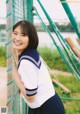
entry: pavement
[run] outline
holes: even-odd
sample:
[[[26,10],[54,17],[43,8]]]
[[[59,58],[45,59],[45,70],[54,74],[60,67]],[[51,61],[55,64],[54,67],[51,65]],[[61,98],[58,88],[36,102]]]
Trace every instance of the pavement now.
[[[0,67],[0,107],[5,107],[7,102],[7,77],[6,68],[2,67]]]

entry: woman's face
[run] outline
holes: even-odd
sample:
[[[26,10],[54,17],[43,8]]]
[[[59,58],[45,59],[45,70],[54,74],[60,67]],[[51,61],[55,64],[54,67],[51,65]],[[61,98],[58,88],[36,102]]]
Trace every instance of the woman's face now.
[[[12,35],[13,43],[13,48],[14,48],[18,51],[19,55],[26,47],[27,49],[27,47],[29,43],[29,37],[26,35],[22,33],[21,32],[21,26],[19,26],[15,28]]]

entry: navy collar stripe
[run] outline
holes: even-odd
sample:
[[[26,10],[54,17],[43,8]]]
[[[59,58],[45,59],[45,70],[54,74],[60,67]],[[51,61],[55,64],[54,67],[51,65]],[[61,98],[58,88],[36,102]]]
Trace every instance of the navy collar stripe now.
[[[37,50],[33,49],[27,49],[29,50],[25,50],[19,55],[19,59],[18,66],[19,67],[21,60],[25,59],[30,61],[40,69],[41,63],[40,56]]]
[[[34,60],[35,59],[29,56],[22,56],[19,61],[18,66],[19,67],[21,60],[25,59],[30,61],[40,69],[41,63],[41,62],[40,58],[38,62]]]
[[[35,64],[39,65],[40,64],[40,60],[39,58],[38,62],[35,60],[33,60],[35,59],[30,56],[25,55],[21,57],[19,61],[22,61],[20,60],[24,58],[34,61]]]

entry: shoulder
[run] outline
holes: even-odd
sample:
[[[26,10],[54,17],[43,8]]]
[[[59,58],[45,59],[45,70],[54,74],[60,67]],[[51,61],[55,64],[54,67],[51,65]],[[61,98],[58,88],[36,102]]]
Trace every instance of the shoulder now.
[[[38,69],[35,64],[34,64],[30,61],[26,59],[22,59],[24,60],[21,60],[19,67],[19,69],[23,69],[24,72],[24,70],[29,71],[27,70],[32,71],[34,71],[32,70],[38,71]]]

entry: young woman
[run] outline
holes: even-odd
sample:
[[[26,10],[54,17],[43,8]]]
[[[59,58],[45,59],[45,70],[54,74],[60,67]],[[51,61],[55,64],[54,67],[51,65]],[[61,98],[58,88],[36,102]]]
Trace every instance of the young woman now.
[[[29,114],[65,114],[63,105],[59,97],[55,91],[53,86],[52,83],[50,76],[47,69],[40,56],[37,50],[38,44],[38,36],[36,30],[34,26],[31,22],[27,21],[21,21],[17,23],[16,23],[13,28],[13,36],[12,34],[13,42],[13,47],[16,51],[18,56],[18,71],[14,66],[14,79],[18,86],[20,90],[21,95],[29,107]],[[17,59],[17,56],[16,57]]]

